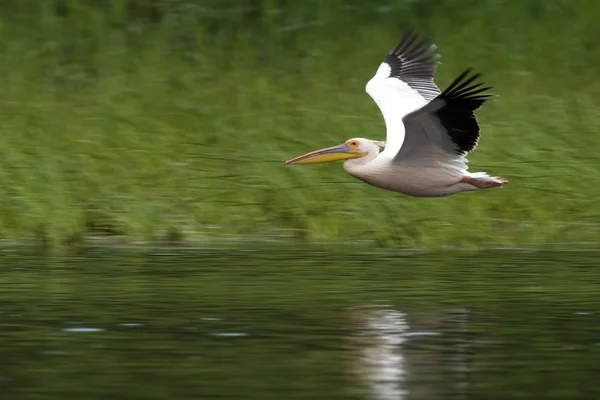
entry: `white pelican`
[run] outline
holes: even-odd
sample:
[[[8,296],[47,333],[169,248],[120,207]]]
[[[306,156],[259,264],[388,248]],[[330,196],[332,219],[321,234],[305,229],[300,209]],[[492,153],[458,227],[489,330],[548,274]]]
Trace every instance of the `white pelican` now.
[[[382,113],[387,129],[386,142],[370,140],[363,138],[353,138],[340,145],[311,152],[285,162],[285,164],[313,164],[345,159],[344,168],[347,173],[373,186],[417,197],[442,197],[465,191],[473,191],[502,186],[509,182],[503,178],[490,176],[483,172],[472,173],[468,172],[466,155],[477,147],[480,134],[480,129],[474,113],[490,95],[485,93],[491,87],[481,87],[482,83],[473,83],[481,74],[470,75],[469,68],[452,82],[444,92],[440,92],[433,80],[439,56],[435,51],[437,47],[427,39],[421,39],[417,33],[409,31],[397,43],[382,62],[373,78],[366,84],[366,91],[373,99]],[[386,147],[380,154],[380,147]]]

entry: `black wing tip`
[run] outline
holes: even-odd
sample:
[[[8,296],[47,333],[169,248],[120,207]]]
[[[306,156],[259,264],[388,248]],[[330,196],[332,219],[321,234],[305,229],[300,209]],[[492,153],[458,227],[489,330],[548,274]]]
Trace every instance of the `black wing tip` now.
[[[386,64],[390,67],[390,72],[389,77],[395,77],[401,79],[405,75],[415,78],[426,79],[431,79],[435,73],[438,64],[440,56],[436,51],[437,47],[427,38],[423,39],[419,31],[411,27],[387,54],[383,61]]]
[[[459,98],[465,100],[469,99],[472,100],[487,99],[493,95],[487,91],[493,88],[492,86],[486,86],[482,87],[483,83],[480,79],[483,75],[478,72],[474,72],[473,68],[469,67],[462,72],[444,91],[441,96],[445,98]]]
[[[433,59],[432,64],[438,64],[437,58],[438,60],[441,56],[436,52],[437,48],[430,37],[424,35],[422,31],[413,27],[409,27],[402,37],[397,42],[391,50],[389,51],[388,56],[394,56],[397,58],[403,56],[422,60],[428,58]]]
[[[478,145],[480,134],[480,128],[474,113],[483,104],[494,95],[486,92],[493,86],[485,86],[480,80],[482,74],[474,72],[472,68],[466,68],[438,97],[445,101],[443,106],[436,112],[442,124],[446,129],[449,136],[455,146],[455,152],[460,155],[464,155],[474,150]]]
[[[388,78],[395,78],[399,79],[415,90],[428,101],[436,97],[440,92],[433,80],[439,61],[440,56],[437,52],[437,46],[431,42],[430,38],[423,38],[420,32],[411,27],[400,39],[388,53],[382,62],[389,67]]]

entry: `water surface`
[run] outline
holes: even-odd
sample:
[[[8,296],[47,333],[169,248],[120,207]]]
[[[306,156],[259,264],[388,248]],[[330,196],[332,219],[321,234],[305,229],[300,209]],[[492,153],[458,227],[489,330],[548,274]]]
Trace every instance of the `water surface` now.
[[[514,251],[407,253],[397,251],[367,252],[274,247],[245,250],[95,250],[61,257],[39,254],[21,249],[3,250],[0,256],[0,385],[3,399],[524,399],[600,399],[600,273],[597,253]]]

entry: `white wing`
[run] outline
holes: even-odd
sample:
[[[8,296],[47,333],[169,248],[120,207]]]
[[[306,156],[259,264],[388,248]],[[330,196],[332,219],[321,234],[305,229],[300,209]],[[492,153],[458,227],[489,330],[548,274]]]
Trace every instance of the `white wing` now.
[[[403,143],[405,130],[402,118],[406,115],[424,106],[439,95],[440,91],[433,80],[439,56],[435,52],[436,46],[430,43],[428,39],[421,39],[418,33],[409,30],[398,42],[385,58],[373,78],[366,84],[366,91],[373,99],[378,106],[385,121],[387,130],[386,147],[384,152],[393,156],[398,153]]]
[[[469,77],[470,69],[467,69],[449,85],[445,91],[423,107],[407,115],[403,119],[406,130],[404,141],[401,148],[394,158],[394,162],[415,166],[424,165],[438,165],[451,166],[461,170],[466,170],[466,154],[475,149],[478,143],[480,135],[480,129],[474,113],[487,99],[491,95],[483,93],[491,87],[482,87],[482,83],[473,83],[481,74],[475,74]]]

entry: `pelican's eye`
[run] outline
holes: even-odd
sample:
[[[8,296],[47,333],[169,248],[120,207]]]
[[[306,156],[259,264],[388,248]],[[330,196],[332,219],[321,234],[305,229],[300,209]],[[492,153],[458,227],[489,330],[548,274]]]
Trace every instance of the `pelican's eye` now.
[[[352,141],[347,142],[348,147],[353,148],[351,149],[356,149],[360,146],[359,145],[358,141],[354,140],[350,140]]]

